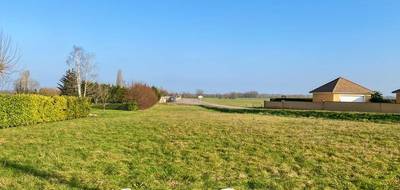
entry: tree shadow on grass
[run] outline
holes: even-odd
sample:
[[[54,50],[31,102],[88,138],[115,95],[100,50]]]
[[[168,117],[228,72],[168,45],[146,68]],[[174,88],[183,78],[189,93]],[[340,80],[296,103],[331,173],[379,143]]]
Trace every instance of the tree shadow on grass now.
[[[69,186],[70,188],[74,188],[88,190],[95,190],[99,188],[96,188],[90,187],[86,185],[81,183],[78,179],[73,178],[72,180],[68,180],[64,177],[58,174],[38,169],[33,166],[29,165],[21,164],[17,162],[9,160],[2,158],[0,158],[0,167],[7,168],[11,169],[16,172],[25,174],[40,178],[53,182],[60,184]]]

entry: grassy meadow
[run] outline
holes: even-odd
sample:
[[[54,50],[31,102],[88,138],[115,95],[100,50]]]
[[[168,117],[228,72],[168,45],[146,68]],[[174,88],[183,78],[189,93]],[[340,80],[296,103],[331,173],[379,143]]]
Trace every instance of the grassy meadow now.
[[[123,188],[140,189],[219,189],[229,187],[237,189],[299,189],[308,188],[325,189],[400,189],[400,124],[386,124],[307,118],[299,118],[252,114],[224,113],[193,106],[158,105],[148,110],[134,112],[106,110],[93,110],[97,116],[87,118],[22,127],[0,129],[0,189],[119,189]]]
[[[261,98],[238,98],[234,99],[220,98],[204,98],[203,101],[216,104],[223,105],[231,106],[246,107],[263,107],[265,99]]]

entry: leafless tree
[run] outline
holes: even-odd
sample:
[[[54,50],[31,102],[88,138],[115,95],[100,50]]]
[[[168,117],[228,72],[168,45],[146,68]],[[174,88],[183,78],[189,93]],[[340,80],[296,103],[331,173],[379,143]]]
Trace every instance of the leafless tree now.
[[[78,95],[80,97],[82,96],[81,89],[81,82],[82,78],[81,77],[82,63],[84,59],[84,53],[82,48],[77,46],[73,46],[73,50],[68,57],[67,62],[67,63],[75,73],[76,75],[76,79]]]
[[[26,93],[35,92],[39,87],[39,83],[36,81],[31,79],[30,74],[31,73],[27,70],[26,70],[22,72],[21,73],[19,79],[16,80],[14,86],[15,84],[15,91],[18,93]]]
[[[11,37],[10,37],[6,35],[1,31],[0,32],[0,87],[1,87],[5,84],[7,77],[14,72],[15,67],[20,58],[19,49],[15,46],[17,45],[13,45]]]
[[[82,75],[81,73],[83,84],[83,97],[86,97],[88,89],[89,88],[88,85],[89,82],[93,82],[97,75],[95,71],[96,69],[95,61],[95,57],[94,54],[85,53],[85,58],[83,63],[82,64]]]
[[[98,97],[103,106],[104,111],[106,107],[106,106],[109,96],[109,86],[108,86],[104,84],[101,84],[96,87],[98,88],[97,91]]]
[[[78,95],[80,97],[84,97],[86,96],[87,88],[87,82],[95,77],[95,72],[94,55],[92,54],[86,53],[85,50],[81,47],[77,46],[73,46],[73,50],[68,57],[67,62],[67,63],[76,74],[76,79]],[[83,87],[84,92],[82,94],[82,83],[83,81],[84,89]]]
[[[124,85],[124,81],[123,77],[122,70],[118,70],[116,82],[116,85],[119,87],[123,87]]]
[[[196,92],[196,96],[203,96],[204,92],[203,90],[199,89],[197,89]]]

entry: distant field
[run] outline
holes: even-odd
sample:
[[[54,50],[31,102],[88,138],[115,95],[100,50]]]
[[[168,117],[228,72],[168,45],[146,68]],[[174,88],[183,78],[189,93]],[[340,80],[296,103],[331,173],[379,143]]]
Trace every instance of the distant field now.
[[[252,114],[222,113],[193,106],[159,105],[149,110],[134,112],[105,110],[95,110],[96,117],[22,127],[0,129],[0,189],[120,189],[128,187],[132,189],[219,189],[230,187],[237,189],[400,189],[400,124],[383,124],[307,118],[299,118]]]
[[[217,104],[232,106],[247,107],[262,107],[265,99],[259,98],[238,98],[234,99],[214,98],[204,98],[203,101],[204,101]]]

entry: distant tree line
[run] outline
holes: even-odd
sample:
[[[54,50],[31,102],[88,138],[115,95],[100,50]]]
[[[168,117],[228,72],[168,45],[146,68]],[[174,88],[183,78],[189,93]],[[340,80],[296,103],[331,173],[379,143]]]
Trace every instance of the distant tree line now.
[[[76,82],[80,81],[81,83],[80,87],[82,92],[84,91],[84,85],[86,89],[85,97],[91,99],[92,102],[96,104],[102,104],[104,107],[108,104],[112,104],[133,103],[140,109],[146,109],[152,106],[158,102],[161,97],[168,94],[166,90],[152,86],[142,83],[133,83],[128,85],[123,82],[122,71],[120,70],[118,71],[116,83],[115,85],[111,84],[107,84],[90,81],[82,81],[76,79],[78,76],[74,70],[67,70],[64,76],[60,80],[58,84],[58,88],[61,95],[75,96],[79,96],[79,86]]]
[[[200,95],[207,98],[217,98],[226,99],[247,98],[283,98],[281,97],[290,98],[309,98],[312,96],[308,95],[298,95],[294,94],[294,95],[273,94],[266,94],[260,93],[256,91],[240,92],[219,93],[206,93],[202,90],[196,90],[196,92],[194,93],[186,92],[180,93],[175,93],[176,95],[180,94],[182,97],[187,98],[196,98]]]

